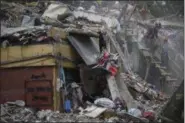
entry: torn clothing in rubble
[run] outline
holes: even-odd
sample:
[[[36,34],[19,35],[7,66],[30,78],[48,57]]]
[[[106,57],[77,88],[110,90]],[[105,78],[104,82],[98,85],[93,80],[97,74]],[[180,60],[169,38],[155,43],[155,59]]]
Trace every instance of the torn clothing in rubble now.
[[[104,50],[101,55],[98,61],[98,64],[94,67],[92,68],[101,67],[107,71],[111,73],[112,76],[115,76],[117,72],[118,64],[117,66],[118,60],[118,54],[112,54],[105,50]]]

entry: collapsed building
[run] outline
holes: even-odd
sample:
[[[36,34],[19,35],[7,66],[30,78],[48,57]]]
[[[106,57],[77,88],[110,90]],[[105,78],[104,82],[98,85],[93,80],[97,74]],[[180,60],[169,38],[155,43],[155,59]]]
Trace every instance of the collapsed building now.
[[[74,121],[82,121],[77,114],[92,118],[86,120],[88,121],[101,116],[102,121],[112,121],[127,122],[160,122],[161,119],[165,121],[172,121],[167,117],[162,115],[164,108],[170,103],[168,94],[162,89],[163,93],[154,88],[152,84],[147,82],[151,78],[146,74],[149,69],[148,60],[161,72],[163,78],[157,77],[164,82],[169,81],[178,81],[170,77],[170,73],[166,72],[164,67],[160,66],[160,62],[155,60],[150,54],[149,50],[138,42],[132,43],[134,49],[133,53],[136,57],[133,56],[132,62],[130,62],[129,53],[130,47],[126,46],[133,40],[138,40],[132,34],[120,31],[123,25],[120,24],[116,17],[94,12],[93,8],[89,11],[85,11],[79,7],[77,8],[64,4],[54,2],[47,6],[44,12],[35,16],[24,15],[21,24],[15,28],[3,28],[1,32],[1,57],[0,82],[1,86],[0,99],[3,115],[7,113],[6,107],[10,105],[19,106],[17,110],[24,109],[22,115],[27,112],[31,112],[27,119],[23,119],[23,121],[36,120],[33,112],[37,111],[37,118],[42,119],[46,116],[46,121],[57,121],[65,122],[61,117],[68,117],[66,122]],[[135,10],[135,6],[132,6],[127,15],[124,19],[128,21]],[[75,113],[69,116],[61,114],[58,112]],[[179,76],[177,89],[180,85],[183,77]],[[11,102],[9,101],[23,100],[23,105],[20,106],[20,102]],[[26,109],[19,107],[25,106],[34,109],[34,111]],[[143,23],[137,21],[137,25],[143,27]],[[6,117],[0,119],[7,122]],[[40,18],[39,24],[35,21]],[[16,119],[14,114],[13,121]],[[128,36],[132,36],[131,40]],[[52,111],[60,111],[52,113]],[[140,68],[138,64],[142,65]],[[45,111],[38,111],[45,109]]]

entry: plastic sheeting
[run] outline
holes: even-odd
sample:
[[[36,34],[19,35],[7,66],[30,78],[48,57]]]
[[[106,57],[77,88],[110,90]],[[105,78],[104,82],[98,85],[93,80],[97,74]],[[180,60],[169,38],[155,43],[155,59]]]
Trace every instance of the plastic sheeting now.
[[[115,108],[116,107],[113,101],[107,98],[100,98],[96,100],[95,99],[94,104],[107,108],[112,109],[110,108]]]

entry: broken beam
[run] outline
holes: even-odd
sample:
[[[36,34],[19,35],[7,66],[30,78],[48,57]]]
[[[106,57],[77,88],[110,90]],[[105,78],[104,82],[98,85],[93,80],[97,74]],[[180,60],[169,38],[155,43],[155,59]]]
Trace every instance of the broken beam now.
[[[108,84],[111,95],[113,101],[114,100],[118,97],[119,99],[120,97],[120,95],[116,81],[114,76],[107,75],[106,77]]]
[[[119,90],[121,99],[122,99],[126,102],[128,109],[134,107],[135,105],[134,100],[132,96],[129,91],[125,82],[120,79],[122,78],[117,78],[120,80],[114,82],[118,84],[118,86]],[[103,38],[105,38],[109,41],[114,45],[110,45],[115,48],[117,53],[118,53],[124,66],[124,67],[130,75],[133,75],[132,71],[130,70],[132,69],[127,69],[126,63],[124,62],[126,62],[124,58],[124,55],[122,51],[120,46],[116,40],[115,41],[112,35],[112,34],[108,28],[106,30],[107,34],[103,36],[105,37]],[[109,81],[110,85],[109,85],[112,89],[111,84]],[[115,92],[113,93],[117,93],[119,92]],[[117,73],[120,74],[120,72]],[[107,27],[106,24],[105,26]],[[118,75],[117,77],[119,77]]]
[[[80,34],[87,35],[91,37],[99,37],[99,34],[96,32],[91,31],[89,30],[77,29],[69,28],[71,29],[67,29],[66,31],[71,34]]]
[[[111,32],[107,29],[106,33],[107,31],[107,35],[104,36],[108,36],[108,39],[110,39],[110,43],[111,42],[118,53],[123,63],[124,67],[130,75],[131,74],[133,73],[131,71],[130,68],[128,68],[128,65],[127,67],[124,59],[124,55],[122,51],[120,46],[117,41],[114,40]]]

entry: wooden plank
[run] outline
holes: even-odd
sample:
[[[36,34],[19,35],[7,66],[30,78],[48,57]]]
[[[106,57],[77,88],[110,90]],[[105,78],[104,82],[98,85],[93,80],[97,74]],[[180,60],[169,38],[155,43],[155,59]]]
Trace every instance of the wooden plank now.
[[[79,58],[80,58],[80,57],[71,45],[59,43],[55,43],[54,45],[54,49],[52,50],[54,50],[54,54],[61,53],[61,55],[70,59],[75,60]]]
[[[148,77],[150,69],[150,65],[151,65],[148,59],[147,62],[147,66],[145,76],[144,80],[146,81]]]
[[[34,59],[26,61],[13,63],[9,64],[1,65],[2,68],[8,68],[17,67],[21,67],[36,66],[54,66],[55,64],[55,60],[50,58],[37,58],[39,59]]]
[[[20,46],[12,46],[5,48],[1,48],[1,63],[5,62],[9,62],[19,60],[28,58],[41,55],[47,54],[49,53],[54,54],[61,53],[61,55],[68,58],[72,60],[75,60],[77,56],[75,52],[69,45],[57,44],[56,43],[57,47],[55,48],[54,49],[54,45],[46,44],[40,44],[38,45]],[[40,58],[36,59],[33,59],[31,60],[14,63],[3,65],[0,66],[5,68],[12,67],[20,67],[37,66],[51,66],[55,65],[55,59],[53,58]],[[75,64],[69,61],[62,61],[63,66],[69,68],[74,68],[75,66]]]
[[[43,44],[39,45],[20,46],[12,46],[5,48],[1,48],[1,62],[9,60],[14,60],[18,59],[25,58],[33,56],[47,54],[49,53],[56,54],[60,52],[62,56],[66,57],[70,59],[75,59],[77,56],[77,54],[70,45],[63,44],[59,43],[54,44],[56,45]]]
[[[57,80],[56,75],[56,68],[54,66],[53,71],[53,83],[52,81],[53,85],[53,88],[54,86],[53,91],[53,103],[54,111],[58,110],[57,109],[57,97],[56,84],[56,78]]]
[[[39,58],[26,61],[22,61],[14,63],[6,64],[2,65],[4,64],[1,64],[1,67],[4,68],[21,67],[26,67],[41,66],[52,66],[56,65],[55,59],[53,58],[48,58],[44,57],[46,58]],[[64,67],[69,68],[75,68],[76,66],[75,64],[69,61],[61,61],[61,63],[62,63]]]
[[[11,46],[4,49],[2,48],[0,49],[4,52],[1,52],[1,62],[7,61],[11,61],[25,58],[34,56],[39,55],[41,55],[51,53],[53,52],[53,46],[51,45],[31,45],[27,46]]]

